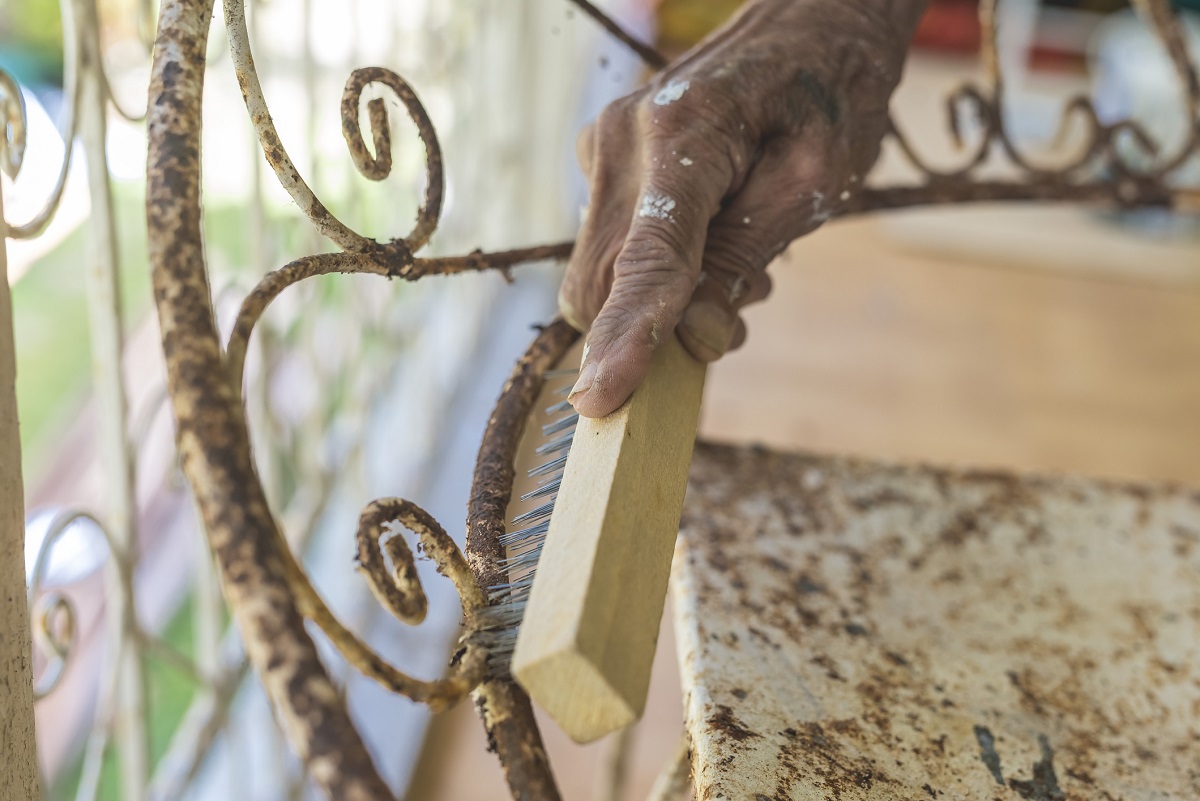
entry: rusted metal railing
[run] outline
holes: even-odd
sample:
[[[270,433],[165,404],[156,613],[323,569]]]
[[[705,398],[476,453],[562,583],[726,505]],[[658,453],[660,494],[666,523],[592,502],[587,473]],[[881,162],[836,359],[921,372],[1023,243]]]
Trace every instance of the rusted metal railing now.
[[[219,633],[209,558],[197,558],[197,594],[205,656],[193,666],[201,691],[152,782],[147,760],[140,655],[153,641],[135,619],[132,574],[136,561],[133,461],[120,373],[122,340],[110,187],[104,165],[106,107],[112,98],[102,66],[94,0],[64,0],[67,156],[47,207],[27,224],[5,224],[6,238],[34,237],[46,226],[62,193],[77,127],[88,155],[96,241],[89,273],[97,395],[101,409],[109,507],[99,516],[111,550],[107,605],[114,661],[110,676],[123,798],[175,798],[193,777],[223,723],[241,677],[253,667],[310,779],[331,799],[382,799],[390,796],[304,623],[314,621],[350,665],[388,689],[439,711],[473,694],[514,799],[554,801],[560,796],[527,698],[513,682],[486,675],[487,643],[475,630],[477,613],[488,603],[482,588],[505,582],[500,541],[512,488],[516,447],[546,372],[578,336],[560,320],[543,328],[513,371],[496,405],[479,452],[468,510],[465,552],[425,510],[402,498],[384,498],[366,505],[357,529],[358,565],[380,605],[406,624],[424,617],[425,597],[405,542],[385,529],[393,521],[410,530],[454,585],[461,601],[466,633],[443,678],[415,679],[389,663],[332,613],[307,577],[280,522],[299,516],[301,529],[313,526],[328,496],[308,498],[303,509],[272,510],[269,465],[254,462],[247,409],[264,410],[265,394],[243,382],[254,329],[269,305],[295,284],[330,273],[363,273],[406,280],[498,270],[569,256],[572,242],[434,258],[421,255],[440,223],[444,192],[443,155],[432,121],[409,82],[386,68],[354,69],[345,86],[340,110],[343,135],[356,169],[370,181],[387,178],[392,166],[392,132],[384,99],[363,92],[384,90],[399,101],[415,125],[425,153],[425,190],[413,228],[404,236],[379,242],[356,231],[329,210],[296,166],[272,120],[257,72],[244,0],[226,0],[223,7],[228,49],[259,148],[279,183],[319,233],[339,250],[300,257],[267,274],[243,299],[226,341],[219,335],[201,225],[201,111],[213,0],[163,0],[155,38],[148,111],[147,215],[150,259],[181,465],[192,491],[242,645]],[[1162,154],[1151,135],[1132,120],[1104,123],[1086,96],[1067,101],[1062,123],[1081,119],[1085,133],[1072,158],[1052,168],[1036,164],[1005,128],[1005,86],[997,58],[996,3],[982,2],[984,84],[960,88],[948,101],[948,126],[965,154],[954,169],[933,168],[895,123],[889,136],[919,176],[908,184],[864,187],[833,202],[832,218],[919,205],[1004,200],[1053,200],[1200,211],[1200,191],[1172,184],[1182,165],[1200,150],[1200,83],[1167,0],[1138,0],[1137,7],[1172,59],[1183,93],[1189,133],[1176,151]],[[6,113],[5,165],[19,165],[23,126],[15,84],[0,72],[0,95]],[[574,3],[657,69],[666,61],[586,1]],[[82,798],[95,786],[109,728],[101,719],[86,754]],[[40,629],[60,632],[72,613],[65,600],[39,605]],[[677,764],[662,779],[660,797],[673,794],[684,779]],[[998,159],[1016,172],[1011,179],[986,178],[982,167]],[[0,438],[6,470],[12,462],[0,397]],[[54,659],[68,659],[71,641],[48,639]],[[977,134],[963,142],[969,115]],[[261,190],[253,207],[261,229]],[[0,381],[7,379],[0,347]],[[268,258],[260,243],[256,262]]]
[[[382,519],[404,511],[408,525],[435,537],[426,543],[459,590],[468,633],[444,680],[419,682],[392,670],[335,620],[314,593],[286,547],[254,477],[238,395],[242,360],[252,327],[266,305],[288,286],[312,276],[333,272],[365,272],[408,279],[509,266],[568,253],[569,245],[434,260],[416,257],[439,223],[442,193],[442,157],[431,123],[407,82],[384,69],[355,70],[346,86],[342,107],[343,130],[354,162],[364,176],[378,181],[390,168],[390,129],[380,100],[367,104],[373,148],[369,150],[360,135],[360,96],[367,83],[382,83],[401,100],[417,127],[426,151],[426,194],[414,228],[406,237],[382,243],[361,236],[334,217],[309,189],[275,131],[255,73],[241,2],[225,5],[226,25],[247,108],[266,157],[281,183],[319,231],[343,250],[299,259],[269,275],[247,298],[224,354],[213,330],[197,217],[199,202],[197,137],[208,4],[202,0],[169,0],[160,26],[152,88],[149,220],[160,313],[184,458],[252,658],[297,749],[325,791],[334,797],[384,798],[386,792],[331,688],[300,622],[305,617],[317,622],[353,665],[396,691],[440,709],[473,689],[515,798],[557,798],[557,791],[525,697],[512,683],[483,678],[480,642],[470,636],[475,613],[484,602],[480,587],[503,582],[499,537],[511,487],[515,446],[544,371],[575,337],[561,322],[544,329],[511,378],[485,436],[468,514],[467,574],[457,550],[419,509],[398,499],[375,503],[364,514],[360,534],[360,564],[387,607],[404,619],[419,597],[408,578],[391,585],[366,539]],[[922,204],[1011,199],[1106,201],[1121,206],[1191,206],[1195,193],[1170,188],[1165,180],[1195,149],[1199,132],[1194,124],[1184,147],[1145,170],[1127,162],[1113,143],[1127,135],[1147,154],[1155,150],[1150,136],[1132,122],[1103,125],[1086,97],[1071,101],[1066,110],[1089,123],[1086,146],[1072,162],[1052,170],[1033,165],[1004,128],[1004,89],[995,52],[994,3],[982,5],[988,86],[962,88],[950,101],[951,131],[961,131],[960,110],[969,107],[984,128],[962,167],[944,172],[929,167],[894,124],[891,135],[921,174],[922,182],[845,194],[833,217]],[[1139,6],[1173,57],[1186,91],[1189,119],[1196,120],[1200,95],[1193,66],[1185,59],[1177,23],[1164,3],[1146,0]],[[1011,181],[983,180],[976,172],[997,146],[1022,175]],[[626,34],[623,38],[658,67],[663,61]],[[603,16],[590,4],[582,4],[590,16]],[[407,564],[400,550],[391,559]]]

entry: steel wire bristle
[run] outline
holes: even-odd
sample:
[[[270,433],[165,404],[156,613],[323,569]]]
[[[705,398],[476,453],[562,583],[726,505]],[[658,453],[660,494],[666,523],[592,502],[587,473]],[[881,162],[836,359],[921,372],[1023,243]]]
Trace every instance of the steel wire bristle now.
[[[558,452],[563,450],[569,448],[573,440],[574,431],[557,439],[542,445],[535,449],[535,453],[539,455],[545,455]]]
[[[476,629],[487,649],[489,673],[493,678],[507,676],[520,625],[533,582],[534,573],[545,541],[579,416],[565,398],[545,408],[545,415],[558,417],[540,427],[541,435],[546,441],[534,450],[538,455],[555,457],[528,470],[528,476],[540,482],[540,486],[520,496],[522,502],[537,501],[532,508],[515,516],[498,540],[507,554],[496,563],[508,576],[509,581],[485,588],[489,604],[477,614]],[[572,378],[578,374],[577,368],[546,372],[545,379]],[[568,384],[550,391],[557,396],[568,394],[572,386]]]
[[[556,433],[563,431],[576,425],[579,418],[579,414],[575,413],[566,416],[542,427],[542,436],[548,437]]]
[[[520,498],[523,501],[539,498],[558,491],[561,484],[561,476],[542,486],[535,490],[523,494]]]
[[[567,457],[567,453],[533,469],[529,471],[529,477],[535,477],[550,474],[565,467]]]
[[[551,500],[532,510],[522,514],[512,519],[511,523],[514,525],[520,525],[534,521],[545,517],[549,517],[553,510],[555,500]]]

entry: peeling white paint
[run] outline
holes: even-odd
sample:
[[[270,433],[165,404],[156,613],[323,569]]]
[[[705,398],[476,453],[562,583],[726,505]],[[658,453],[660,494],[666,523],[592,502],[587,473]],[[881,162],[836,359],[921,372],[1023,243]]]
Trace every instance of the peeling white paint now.
[[[815,223],[822,223],[828,220],[833,216],[832,212],[824,207],[825,194],[819,191],[815,191],[811,194],[812,210],[810,216],[810,220]],[[805,193],[801,193],[798,197],[803,198]]]
[[[658,302],[657,310],[654,316],[650,334],[653,347],[657,347],[661,341],[661,329],[662,317],[667,305],[666,301],[660,298]]]
[[[643,195],[638,213],[639,217],[648,217],[656,219],[667,220],[673,222],[674,220],[670,213],[676,206],[676,201],[668,196],[657,194],[651,191]]]
[[[747,288],[747,281],[743,276],[739,275],[735,279],[732,284],[729,291],[729,299],[731,303],[735,303],[745,295]]]
[[[657,93],[653,99],[654,104],[660,106],[666,106],[681,98],[690,86],[690,82],[686,80],[681,81],[675,80],[670,80],[666,86]]]

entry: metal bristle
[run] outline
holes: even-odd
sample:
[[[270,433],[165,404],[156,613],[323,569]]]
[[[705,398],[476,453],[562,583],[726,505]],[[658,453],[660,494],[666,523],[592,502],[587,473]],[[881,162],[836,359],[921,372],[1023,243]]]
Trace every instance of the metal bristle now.
[[[542,429],[542,435],[548,437],[572,427],[577,424],[579,417],[578,413],[573,413],[554,422],[543,426]]]
[[[536,501],[535,507],[515,516],[498,541],[507,553],[496,565],[507,574],[509,581],[486,588],[488,606],[477,612],[476,631],[487,650],[490,676],[499,677],[507,676],[518,633],[533,583],[533,578],[550,526],[550,522],[579,416],[566,399],[545,408],[546,414],[556,418],[541,426],[542,437],[548,440],[535,449],[536,454],[555,457],[527,471],[529,477],[540,482],[540,486],[520,496],[521,502]],[[547,371],[545,379],[574,377],[577,369]],[[550,390],[560,396],[570,393],[571,385]]]
[[[515,544],[540,535],[544,535],[548,532],[549,524],[549,518],[535,525],[515,531],[506,533],[500,537],[500,544],[506,547],[510,547]]]
[[[547,371],[542,375],[545,380],[550,380],[572,376],[576,376],[579,372],[579,368],[562,368],[564,369],[559,369]]]
[[[498,560],[497,564],[510,571],[523,567],[527,567],[535,565],[540,557],[540,549],[533,549],[528,552],[520,555]]]
[[[569,448],[573,440],[574,433],[573,431],[565,435],[540,446],[534,452],[539,455],[545,455],[558,452]]]
[[[530,477],[536,477],[546,475],[565,467],[567,459],[567,455],[565,454],[533,469],[529,473]]]
[[[554,505],[554,501],[552,500],[530,511],[522,514],[515,518],[511,521],[513,525],[522,525],[545,517],[549,517],[553,510]]]
[[[561,485],[561,477],[559,477],[533,491],[523,494],[519,499],[525,501],[546,496],[557,491]]]
[[[564,400],[546,408],[544,412],[549,415],[555,414],[569,410],[573,408],[571,403],[567,400]]]

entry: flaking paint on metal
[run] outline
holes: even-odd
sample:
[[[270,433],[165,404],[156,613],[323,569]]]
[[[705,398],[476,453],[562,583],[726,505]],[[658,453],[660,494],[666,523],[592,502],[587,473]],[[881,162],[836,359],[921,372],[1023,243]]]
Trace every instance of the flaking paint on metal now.
[[[700,445],[696,452],[674,575],[676,627],[698,799],[892,801],[1190,801],[1200,797],[1200,517],[1200,493],[1181,488],[915,467]]]

